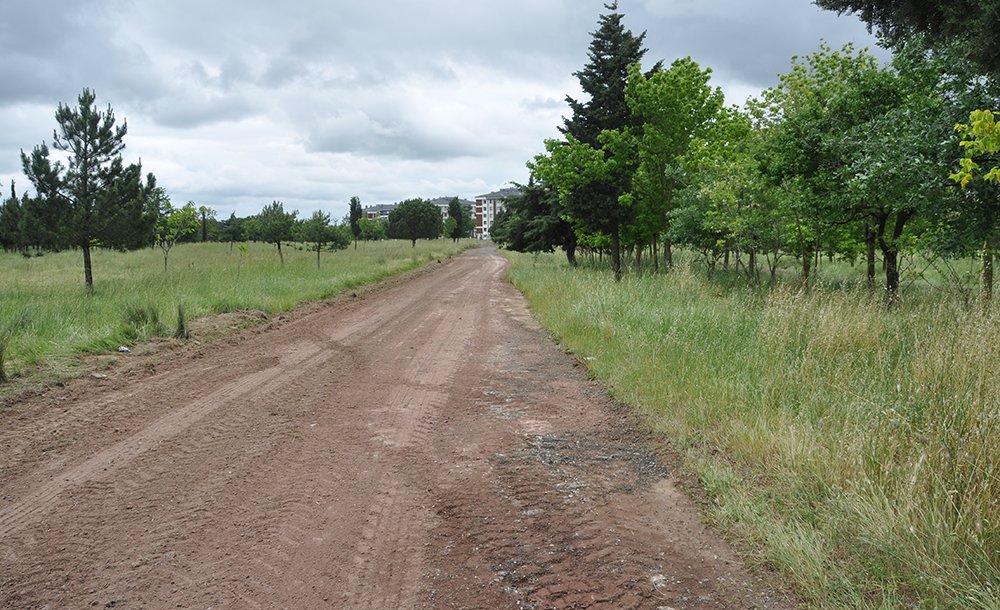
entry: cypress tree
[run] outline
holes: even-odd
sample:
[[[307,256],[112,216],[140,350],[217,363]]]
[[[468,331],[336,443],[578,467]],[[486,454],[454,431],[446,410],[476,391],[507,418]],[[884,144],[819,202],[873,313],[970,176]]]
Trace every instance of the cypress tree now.
[[[589,48],[589,61],[582,70],[574,73],[588,99],[581,102],[567,95],[566,100],[572,111],[572,116],[564,120],[563,132],[596,149],[604,150],[599,137],[602,131],[637,128],[625,97],[629,65],[640,63],[646,52],[643,43],[646,33],[636,36],[623,25],[623,14],[618,12],[618,1],[614,1],[604,7],[611,12],[600,16],[598,29],[594,32]],[[620,234],[622,227],[632,220],[630,210],[619,202],[619,197],[630,189],[628,184],[617,182],[593,182],[571,194],[566,202],[569,213],[585,231],[608,235],[611,240],[612,266],[616,281],[621,279],[621,255]],[[659,70],[660,62],[652,70]],[[624,177],[631,172],[623,172]]]

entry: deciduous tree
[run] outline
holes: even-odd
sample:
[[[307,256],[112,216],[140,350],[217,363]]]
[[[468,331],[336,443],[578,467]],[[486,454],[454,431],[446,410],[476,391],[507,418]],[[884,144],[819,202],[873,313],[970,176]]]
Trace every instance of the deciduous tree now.
[[[634,119],[642,126],[636,131],[638,164],[633,180],[634,210],[636,221],[634,232],[642,244],[652,243],[655,264],[659,263],[655,257],[657,236],[669,230],[669,215],[674,206],[674,194],[686,186],[684,177],[690,173],[684,165],[689,150],[694,140],[705,139],[723,107],[724,97],[720,88],[709,86],[711,69],[702,69],[691,57],[675,60],[668,69],[655,71],[649,76],[644,75],[639,64],[630,65],[626,98]],[[667,266],[673,265],[669,238],[664,242],[664,255]]]
[[[200,210],[196,208],[194,203],[190,201],[180,208],[175,208],[166,196],[162,189],[156,188],[152,197],[159,202],[160,213],[155,230],[155,239],[157,246],[162,250],[164,271],[167,272],[168,258],[169,252],[176,243],[185,236],[195,233],[198,229],[198,223]]]
[[[440,209],[431,202],[419,198],[404,201],[398,204],[389,214],[387,232],[388,237],[395,239],[406,239],[411,241],[414,248],[417,239],[434,239],[442,235],[443,227],[443,220]]]
[[[366,241],[377,241],[386,239],[386,223],[380,220],[375,219],[361,218],[359,222],[359,226],[361,230],[360,237]]]

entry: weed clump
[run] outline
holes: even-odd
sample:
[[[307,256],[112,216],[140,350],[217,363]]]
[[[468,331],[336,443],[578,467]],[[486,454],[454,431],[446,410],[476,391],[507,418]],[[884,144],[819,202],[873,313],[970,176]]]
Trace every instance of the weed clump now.
[[[160,318],[159,309],[152,303],[144,305],[130,304],[125,306],[123,313],[124,329],[123,327],[124,336],[127,341],[137,341],[166,334],[166,328]]]
[[[186,340],[190,338],[190,333],[187,322],[185,310],[183,304],[178,304],[177,309],[177,319],[174,334],[174,338],[179,339]]]

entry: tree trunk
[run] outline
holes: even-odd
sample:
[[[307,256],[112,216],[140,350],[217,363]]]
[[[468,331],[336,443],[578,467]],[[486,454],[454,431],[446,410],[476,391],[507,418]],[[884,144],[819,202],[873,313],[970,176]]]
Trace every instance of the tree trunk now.
[[[802,253],[802,263],[801,282],[804,287],[808,288],[809,284],[813,254],[810,249],[805,249]]]
[[[994,246],[993,239],[989,238],[984,242],[982,253],[982,286],[981,299],[984,305],[991,303],[993,295],[994,273]]]
[[[90,246],[90,242],[86,240],[80,245],[82,246],[84,261],[85,281],[86,289],[89,294],[93,294],[94,290],[93,282],[92,265]]]
[[[620,282],[622,278],[621,259],[621,249],[619,228],[617,225],[612,228],[611,243],[612,269],[615,281]]]
[[[885,237],[885,229],[888,217],[880,219],[878,226],[878,237],[879,247],[882,252],[886,278],[886,297],[888,306],[895,306],[899,300],[898,244],[907,220],[913,216],[914,212],[904,210],[897,213],[891,238],[888,242]]]
[[[280,262],[282,267],[284,266],[283,255],[283,253],[281,247],[281,242],[280,240],[276,242],[276,243],[279,255]]]
[[[566,254],[568,263],[572,267],[577,267],[578,264],[576,258],[576,235],[574,231],[569,231],[564,240],[563,247]]]
[[[316,252],[316,259],[317,269],[320,269],[320,257],[321,245],[317,243]]]
[[[876,235],[872,226],[866,223],[865,228],[865,234],[867,270],[867,283],[869,291],[874,292],[876,287],[875,280],[876,273],[875,246]]]
[[[895,305],[899,299],[899,281],[898,258],[898,251],[893,247],[883,251],[885,264],[886,286],[886,297],[888,305]]]

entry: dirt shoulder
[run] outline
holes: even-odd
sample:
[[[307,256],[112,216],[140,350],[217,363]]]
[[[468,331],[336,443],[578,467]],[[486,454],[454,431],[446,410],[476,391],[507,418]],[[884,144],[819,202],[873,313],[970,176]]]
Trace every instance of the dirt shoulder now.
[[[671,471],[651,452],[629,418],[534,324],[518,292],[503,281],[505,260],[489,249],[478,249],[427,271],[333,303],[322,304],[196,349],[144,356],[104,377],[78,380],[0,413],[0,604],[12,608],[74,607],[157,608],[784,608],[786,604],[742,568],[730,549],[702,525],[695,506],[676,490]]]

